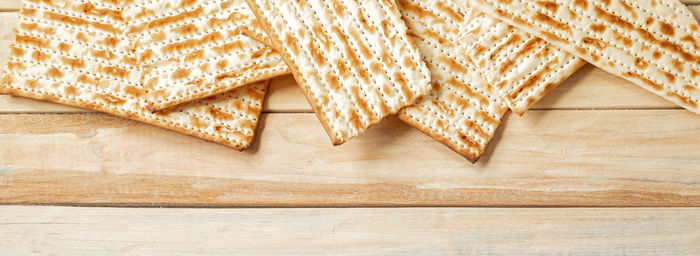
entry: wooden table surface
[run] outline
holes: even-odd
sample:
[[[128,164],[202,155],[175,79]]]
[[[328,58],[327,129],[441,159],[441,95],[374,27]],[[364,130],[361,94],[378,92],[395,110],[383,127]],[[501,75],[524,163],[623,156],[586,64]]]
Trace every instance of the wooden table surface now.
[[[309,254],[511,254],[515,253],[700,255],[700,194],[700,117],[625,81],[587,65],[521,117],[508,113],[484,156],[475,165],[425,135],[391,117],[343,146],[333,147],[291,76],[274,78],[252,149],[242,153],[208,142],[144,124],[91,111],[15,97],[0,95],[0,205],[0,251],[10,254],[117,255],[258,253]],[[0,63],[7,59],[20,0],[0,0]],[[696,16],[700,17],[700,1],[684,1]]]

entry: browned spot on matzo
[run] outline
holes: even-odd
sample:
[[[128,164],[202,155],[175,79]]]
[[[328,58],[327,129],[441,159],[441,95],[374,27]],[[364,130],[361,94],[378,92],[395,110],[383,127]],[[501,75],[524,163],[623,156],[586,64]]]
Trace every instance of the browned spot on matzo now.
[[[552,27],[560,30],[564,30],[566,31],[570,30],[569,25],[565,23],[557,21],[553,19],[546,14],[541,13],[537,12],[533,17],[533,19],[544,23],[547,24]]]
[[[549,1],[535,1],[536,4],[546,9],[551,12],[555,12],[558,10],[559,6],[557,3]]]

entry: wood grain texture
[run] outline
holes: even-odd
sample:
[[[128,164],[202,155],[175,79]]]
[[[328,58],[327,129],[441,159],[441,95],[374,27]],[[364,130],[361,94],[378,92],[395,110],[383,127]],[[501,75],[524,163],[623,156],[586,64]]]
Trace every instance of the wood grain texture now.
[[[267,114],[262,117],[258,136],[250,151],[239,153],[218,145],[135,122],[102,114],[0,114],[0,199],[5,204],[142,205],[211,206],[700,206],[700,151],[695,150],[700,143],[700,117],[686,110],[622,110],[562,111],[531,111],[526,119],[508,115],[502,128],[480,161],[473,165],[437,142],[391,117],[346,145],[332,148],[314,114]]]
[[[288,255],[566,255],[700,255],[700,208],[613,208],[533,209],[463,208],[335,209],[173,209],[42,207],[6,206],[0,208],[0,251],[8,255]]]
[[[654,109],[681,108],[676,105],[646,91],[627,81],[589,65],[587,65],[577,72],[531,108],[533,109]],[[312,112],[311,108],[291,75],[273,79],[272,81],[268,98],[265,103],[264,111],[268,113],[305,112]],[[87,110],[3,95],[0,95],[0,113],[64,113],[93,112]],[[17,19],[15,13],[10,12],[0,13],[0,63],[4,63],[8,56],[10,50],[6,46],[10,44],[12,37],[11,29],[17,25]],[[689,8],[696,16],[700,14],[700,6],[690,6]]]

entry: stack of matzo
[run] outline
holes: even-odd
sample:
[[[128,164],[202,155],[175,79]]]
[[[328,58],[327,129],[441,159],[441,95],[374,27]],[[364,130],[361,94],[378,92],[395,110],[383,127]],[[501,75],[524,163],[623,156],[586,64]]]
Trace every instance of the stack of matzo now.
[[[586,63],[584,61],[548,43],[541,39],[514,28],[501,21],[490,17],[470,7],[467,0],[454,1],[466,13],[466,29],[460,31],[465,49],[471,60],[475,63],[490,85],[494,86],[499,94],[507,103],[510,109],[520,115],[555,87]]]
[[[426,1],[416,0],[398,0],[399,7],[414,39],[418,44],[424,58],[430,65],[435,89],[426,97],[415,105],[404,109],[399,114],[400,118],[435,138],[472,161],[477,160],[494,134],[506,109],[503,105],[507,104],[513,111],[522,114],[536,101],[580,67],[582,61],[556,48],[496,20],[487,18],[468,7],[465,1],[437,0]]]
[[[92,109],[130,118],[216,142],[238,149],[245,149],[251,142],[266,91],[268,82],[264,81],[155,113],[150,112],[147,103],[149,90],[142,85],[142,76],[152,74],[143,70],[136,50],[133,46],[136,40],[125,32],[133,20],[123,15],[124,11],[133,8],[108,1],[56,0],[52,1],[26,1],[20,12],[20,26],[16,29],[15,42],[0,85],[1,93],[40,99]],[[262,44],[246,39],[249,44],[256,44],[256,48],[264,49],[266,62],[280,70],[287,70],[278,55]],[[235,80],[217,79],[214,72],[211,77],[203,76],[203,78],[213,81],[212,87],[239,87]],[[165,19],[162,13],[147,12],[140,17],[145,20]],[[188,26],[189,19],[168,26],[169,31]],[[141,6],[152,1],[133,1],[130,5]],[[197,63],[205,63],[213,57],[205,55]],[[225,47],[225,42],[218,42],[208,47]],[[202,16],[195,19],[211,19],[215,16]],[[168,57],[175,59],[183,58],[182,54]],[[245,58],[240,58],[235,61],[246,62]],[[225,48],[223,52],[236,52]],[[183,50],[176,53],[189,54]],[[183,3],[196,2],[183,0]],[[189,68],[185,65],[178,68]]]
[[[602,69],[626,79],[687,109],[699,114],[700,87],[700,34],[697,21],[689,11],[677,0],[642,0],[638,1],[624,0],[611,1],[607,0],[545,1],[513,0],[507,1],[495,0],[473,0],[473,6],[522,30],[540,37],[585,60]]]
[[[699,114],[700,34],[697,22],[678,0],[613,1],[597,0],[556,1],[502,0],[330,0],[141,0],[118,2],[99,0],[65,0],[49,1],[27,0],[21,11],[20,24],[0,88],[0,92],[90,108],[138,120],[242,149],[249,145],[261,110],[268,79],[291,71],[333,143],[342,144],[392,114],[434,138],[473,162],[479,158],[501,123],[501,119],[508,109],[522,115],[532,105],[588,61],[601,68],[623,77]]]

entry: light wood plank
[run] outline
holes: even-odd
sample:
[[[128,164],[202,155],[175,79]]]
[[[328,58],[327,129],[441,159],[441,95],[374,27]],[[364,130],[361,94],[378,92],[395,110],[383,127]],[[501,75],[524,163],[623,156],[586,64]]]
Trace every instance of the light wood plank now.
[[[269,86],[269,92],[267,98],[264,103],[264,111],[269,113],[282,112],[303,112],[312,113],[313,111],[310,105],[303,94],[301,90],[298,86],[292,75],[288,75],[272,79]],[[2,109],[1,104],[0,109]]]
[[[44,207],[0,206],[0,251],[8,255],[268,255],[509,255],[700,255],[700,209],[696,208],[575,208],[563,209],[441,208],[357,209],[185,209]]]
[[[347,144],[333,147],[313,114],[264,114],[258,137],[249,151],[241,153],[212,143],[104,114],[70,114],[56,115],[12,114],[0,115],[0,197],[1,203],[24,204],[230,206],[495,206],[700,206],[700,116],[684,110],[625,110],[563,111],[532,111],[525,119],[510,114],[480,162],[473,165],[437,142],[393,118],[386,120]]]

